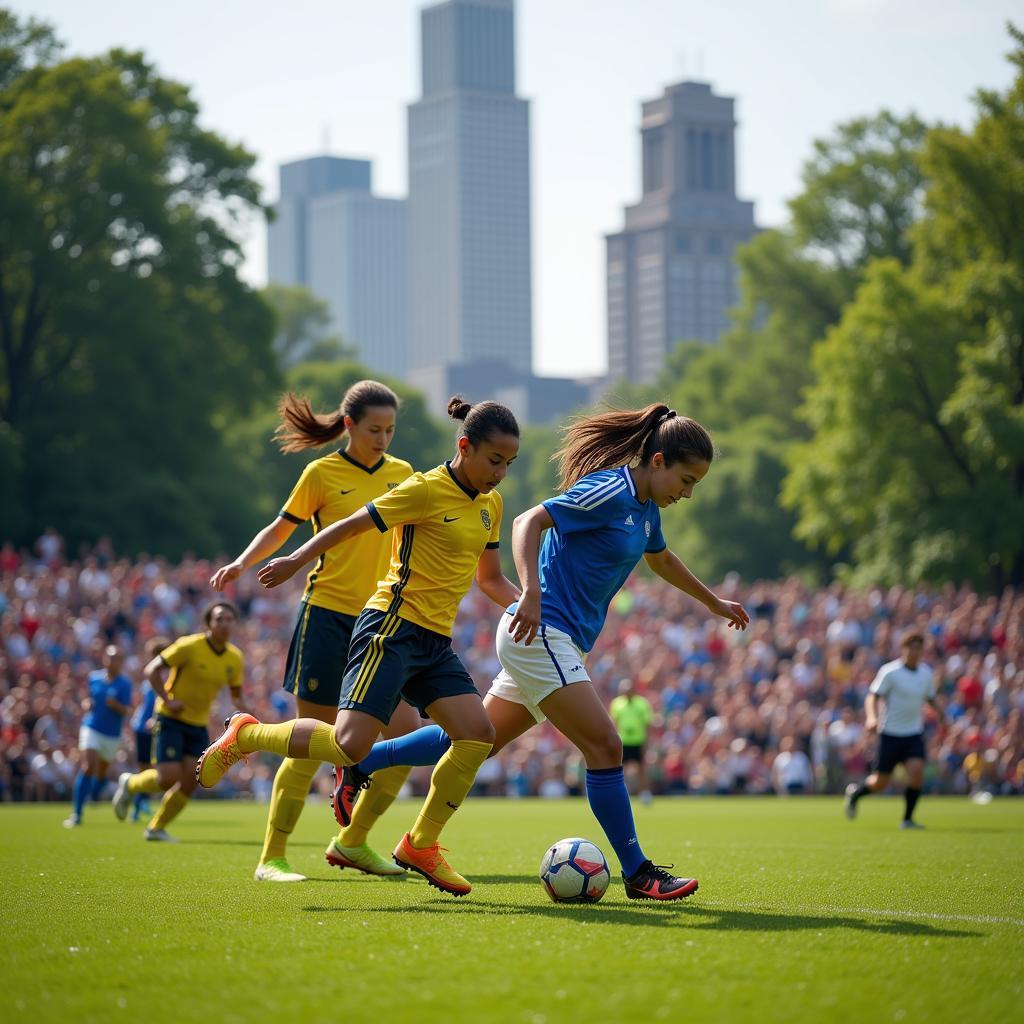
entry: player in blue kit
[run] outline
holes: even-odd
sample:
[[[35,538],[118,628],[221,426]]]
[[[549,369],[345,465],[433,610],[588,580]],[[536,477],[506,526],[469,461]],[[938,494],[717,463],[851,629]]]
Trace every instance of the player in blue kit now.
[[[654,573],[742,630],[750,620],[742,605],[716,597],[667,547],[661,530],[660,510],[688,497],[708,471],[715,453],[711,438],[700,424],[660,404],[635,411],[610,411],[578,420],[569,426],[559,454],[563,493],[519,515],[512,528],[513,553],[522,586],[522,597],[508,608],[497,629],[497,654],[502,667],[484,702],[496,735],[491,755],[546,718],[583,752],[587,767],[586,788],[591,808],[619,859],[629,899],[675,900],[689,895],[699,887],[696,879],[676,877],[647,858],[638,841],[623,773],[621,740],[585,669],[585,660],[605,621],[609,603],[642,556]],[[360,764],[345,769],[333,804],[342,819],[349,813],[359,790],[371,784],[372,772],[397,764],[432,764],[448,746],[448,739],[438,726],[428,726],[404,737],[379,743]]]
[[[84,763],[74,781],[72,814],[64,821],[64,827],[73,828],[82,823],[85,802],[98,796],[106,781],[106,774],[109,764],[116,758],[124,717],[131,711],[132,685],[129,679],[121,674],[123,655],[115,645],[109,645],[104,652],[104,668],[91,673],[88,678],[89,696],[82,705],[86,712],[80,728],[79,747],[83,754]]]
[[[141,683],[142,699],[135,709],[129,723],[135,738],[137,767],[140,772],[151,765],[153,725],[155,720],[156,693],[147,681]],[[131,822],[137,822],[142,815],[148,816],[150,812],[149,793],[139,793],[134,796],[131,814]],[[145,651],[145,660],[147,664],[169,646],[170,641],[162,637],[155,637],[147,643]]]

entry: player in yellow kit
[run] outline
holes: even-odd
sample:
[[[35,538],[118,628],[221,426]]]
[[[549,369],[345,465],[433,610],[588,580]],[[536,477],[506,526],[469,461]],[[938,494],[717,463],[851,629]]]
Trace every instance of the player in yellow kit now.
[[[307,401],[290,394],[282,399],[277,437],[283,451],[303,451],[346,437],[345,447],[308,464],[276,519],[257,534],[238,558],[217,570],[210,583],[218,592],[251,566],[274,554],[303,522],[311,521],[316,534],[393,490],[413,473],[411,465],[386,453],[395,433],[398,396],[378,381],[364,380],[349,387],[335,415],[316,416]],[[334,723],[353,627],[367,600],[388,571],[392,534],[372,531],[355,538],[342,547],[323,552],[308,578],[289,651],[284,688],[295,696],[297,716]],[[287,841],[299,818],[320,761],[286,757],[274,780],[264,845],[254,878],[259,881],[296,882],[307,877],[293,870],[287,859]],[[404,876],[404,871],[375,852],[367,843],[368,832],[398,794],[411,769],[388,771],[382,785],[363,795],[349,825],[329,842],[324,856],[332,866],[355,868],[369,874]],[[422,720],[411,706],[402,702],[382,732],[387,738],[418,728]]]
[[[162,803],[144,831],[145,840],[175,842],[165,829],[185,806],[194,790],[197,760],[208,741],[207,727],[213,703],[222,689],[228,687],[236,708],[243,709],[242,694],[244,663],[242,652],[229,640],[238,616],[234,607],[226,601],[216,601],[204,613],[205,631],[182,637],[165,648],[146,665],[144,673],[157,696],[152,761],[155,766],[134,774],[127,772],[121,774],[112,802],[116,816],[124,821],[133,796],[142,793],[164,792]]]
[[[518,597],[518,589],[503,576],[497,549],[503,504],[495,489],[519,451],[519,428],[511,411],[493,401],[472,406],[455,397],[449,404],[449,415],[463,422],[454,459],[428,472],[414,475],[352,516],[322,531],[289,557],[273,560],[258,573],[261,583],[275,587],[292,576],[308,560],[373,529],[397,529],[390,570],[356,622],[334,728],[312,718],[265,726],[248,714],[233,715],[224,734],[205,751],[198,767],[199,783],[213,787],[232,765],[257,749],[348,766],[365,755],[403,697],[448,731],[453,743],[434,769],[429,793],[413,829],[404,835],[393,854],[397,864],[422,874],[435,887],[458,896],[469,892],[472,886],[446,863],[439,846],[439,833],[470,790],[477,771],[489,753],[494,734],[473,681],[451,647],[451,633],[458,606],[475,578],[481,590],[503,608]]]

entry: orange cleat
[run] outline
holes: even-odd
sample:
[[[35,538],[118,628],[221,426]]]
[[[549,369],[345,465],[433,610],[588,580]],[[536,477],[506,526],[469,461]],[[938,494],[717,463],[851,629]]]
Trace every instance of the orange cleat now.
[[[465,878],[451,868],[442,855],[442,848],[436,843],[429,847],[421,849],[414,848],[407,832],[394,851],[393,858],[396,864],[408,870],[414,871],[423,876],[429,884],[442,891],[457,896],[463,896],[471,891],[472,886]]]
[[[197,764],[196,775],[198,783],[205,788],[211,788],[220,781],[233,764],[248,757],[238,746],[238,733],[243,726],[260,724],[254,716],[243,712],[236,712],[225,721],[225,732],[209,746],[205,749]]]

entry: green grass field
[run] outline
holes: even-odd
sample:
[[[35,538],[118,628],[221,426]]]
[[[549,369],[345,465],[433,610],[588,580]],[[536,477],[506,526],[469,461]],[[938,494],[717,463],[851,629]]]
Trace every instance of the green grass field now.
[[[144,844],[140,826],[117,822],[107,806],[91,805],[83,828],[68,833],[60,825],[66,806],[0,808],[3,935],[0,1007],[4,1021],[297,1021],[345,1024],[407,1022],[789,1021],[1020,1021],[1024,999],[1024,801],[923,800],[918,814],[929,830],[916,833],[896,829],[902,803],[890,798],[864,801],[858,822],[846,823],[834,799],[665,799],[637,811],[641,840],[650,856],[700,878],[701,890],[681,906],[627,902],[616,871],[606,898],[596,906],[555,906],[536,879],[536,866],[550,841],[573,834],[591,836],[609,853],[583,801],[470,801],[445,835],[455,865],[474,881],[474,892],[462,901],[444,896],[417,879],[380,881],[328,868],[321,856],[334,824],[324,803],[309,805],[292,840],[292,864],[313,878],[297,886],[252,883],[266,807],[201,801],[188,808],[174,826],[180,845]],[[415,804],[394,806],[374,835],[383,853],[413,819]]]

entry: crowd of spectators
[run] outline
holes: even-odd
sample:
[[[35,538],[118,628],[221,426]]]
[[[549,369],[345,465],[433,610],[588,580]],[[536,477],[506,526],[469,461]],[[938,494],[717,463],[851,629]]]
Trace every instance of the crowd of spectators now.
[[[847,782],[865,776],[875,741],[863,731],[863,698],[880,665],[898,656],[900,634],[909,627],[926,635],[925,661],[934,671],[943,718],[926,713],[927,792],[1017,794],[1024,791],[1024,596],[1013,589],[988,597],[966,587],[854,591],[837,584],[818,590],[795,578],[747,585],[732,576],[718,585],[720,595],[744,602],[753,620],[740,634],[662,582],[636,573],[616,599],[588,666],[598,692],[609,702],[625,678],[656,712],[645,751],[646,773],[656,794],[840,793]],[[77,737],[88,673],[101,665],[103,648],[113,641],[126,652],[125,672],[141,686],[144,644],[156,635],[172,638],[202,629],[202,612],[213,597],[208,581],[215,564],[187,557],[175,565],[160,557],[117,558],[107,541],[69,558],[62,538],[47,530],[30,553],[2,545],[0,564],[0,801],[67,799],[79,762]],[[268,593],[247,573],[229,595],[242,613],[233,640],[245,652],[245,702],[261,720],[280,721],[293,715],[292,699],[280,686],[302,580]],[[556,797],[581,793],[584,767],[578,753],[553,729],[543,724],[484,765],[476,792],[491,795]],[[498,670],[493,633],[501,611],[475,590],[463,602],[453,641],[483,693]],[[267,756],[232,774],[229,792],[267,799],[276,761]],[[133,763],[133,745],[126,729],[120,760],[111,767],[111,778]],[[414,792],[424,792],[430,770],[417,768],[409,782]],[[326,771],[317,782],[322,791],[330,784]]]

